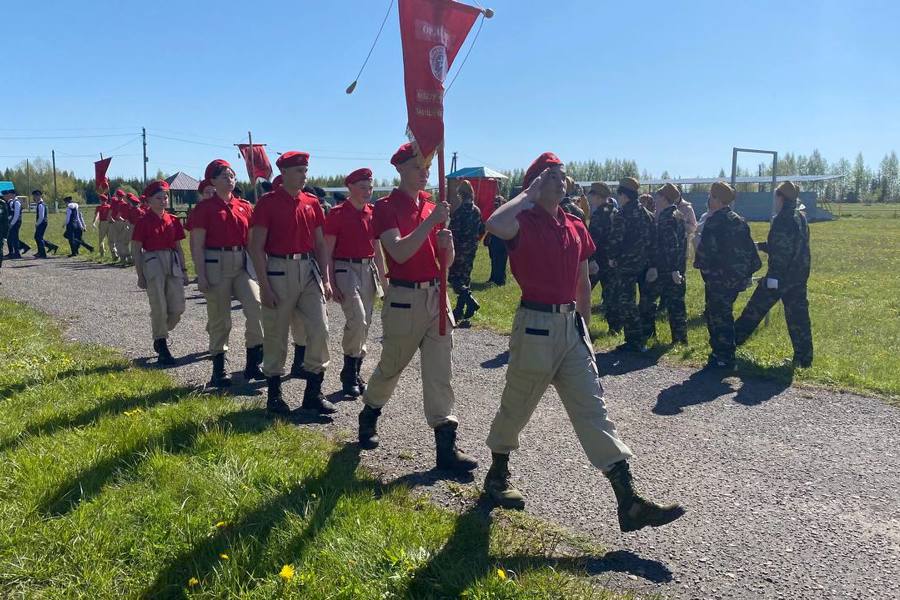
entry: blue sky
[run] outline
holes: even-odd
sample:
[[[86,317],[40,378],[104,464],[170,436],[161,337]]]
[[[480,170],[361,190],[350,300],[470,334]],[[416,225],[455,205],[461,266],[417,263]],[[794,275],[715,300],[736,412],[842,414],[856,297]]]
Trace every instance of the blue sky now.
[[[894,2],[781,1],[713,2],[479,0],[497,12],[485,25],[471,55],[445,101],[447,150],[460,152],[460,166],[484,164],[501,169],[523,167],[542,151],[553,150],[565,160],[630,158],[657,176],[665,169],[673,176],[713,175],[729,165],[732,145],[808,153],[817,146],[829,161],[861,151],[872,166],[900,140],[900,5]],[[379,179],[395,175],[386,159],[404,138],[406,119],[396,6],[354,95],[345,95],[373,39],[390,0],[346,0],[282,2],[48,1],[4,3],[4,93],[0,98],[0,138],[98,135],[117,136],[74,139],[0,139],[0,167],[14,164],[26,156],[46,156],[55,147],[58,166],[90,177],[95,154],[114,154],[110,175],[140,174],[140,126],[149,130],[149,172],[183,170],[196,176],[212,157],[237,158],[230,144],[244,139],[248,130],[273,150],[309,149],[312,174],[335,174],[370,165]]]

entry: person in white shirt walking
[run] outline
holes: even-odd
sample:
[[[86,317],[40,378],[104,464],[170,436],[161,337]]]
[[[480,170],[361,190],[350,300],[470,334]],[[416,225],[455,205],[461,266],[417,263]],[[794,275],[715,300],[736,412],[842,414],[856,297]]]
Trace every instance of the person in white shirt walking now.
[[[67,196],[64,200],[67,204],[67,208],[65,226],[65,237],[69,242],[71,250],[69,257],[77,256],[81,246],[83,246],[93,253],[94,248],[82,240],[83,232],[86,228],[78,203],[74,202],[71,196]]]
[[[48,225],[48,214],[47,207],[42,196],[42,191],[38,189],[32,191],[32,195],[35,212],[35,228],[34,239],[36,243],[38,251],[36,255],[37,258],[47,258],[47,248],[55,255],[59,247],[43,238]]]

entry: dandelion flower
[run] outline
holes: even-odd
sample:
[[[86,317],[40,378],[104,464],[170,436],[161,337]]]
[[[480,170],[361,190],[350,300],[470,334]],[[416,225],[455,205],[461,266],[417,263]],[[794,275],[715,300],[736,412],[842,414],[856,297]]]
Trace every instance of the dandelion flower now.
[[[188,586],[191,587],[197,586],[200,582],[199,581],[196,577],[191,577],[188,581]]]
[[[228,522],[226,521],[220,521],[215,524],[215,528],[222,528],[226,526],[227,526]]]
[[[497,568],[497,575],[500,580],[504,580],[504,582],[507,578],[507,575],[505,571],[501,568]]]
[[[294,576],[295,572],[294,568],[289,564],[284,565],[278,575],[285,581],[290,581]]]
[[[218,556],[223,560],[229,560],[229,555],[224,553],[223,553]]]

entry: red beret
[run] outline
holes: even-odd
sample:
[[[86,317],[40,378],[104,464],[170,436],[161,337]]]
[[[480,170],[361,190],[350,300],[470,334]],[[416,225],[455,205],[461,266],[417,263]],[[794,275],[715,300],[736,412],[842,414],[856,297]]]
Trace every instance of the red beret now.
[[[125,193],[124,190],[120,189],[117,189],[115,193],[116,196],[121,197],[125,197]]]
[[[361,168],[352,172],[346,176],[344,182],[347,186],[364,180],[371,179],[373,175],[371,169],[365,168]]]
[[[308,166],[310,157],[309,153],[296,151],[289,151],[280,155],[276,162],[276,166],[280,169],[298,166]]]
[[[283,179],[282,175],[278,175],[273,179],[272,183],[273,189],[276,189],[283,186]]]
[[[139,199],[136,195],[132,193],[128,193],[126,196],[128,200],[135,204],[139,203]]]
[[[101,201],[108,201],[108,196],[104,194],[99,194],[99,199],[100,197]]]
[[[215,171],[220,168],[231,168],[231,164],[223,159],[215,159],[206,166],[204,177],[207,179],[212,179]]]
[[[202,193],[204,189],[208,187],[213,186],[212,182],[208,179],[203,179],[198,185],[198,192]]]
[[[397,166],[413,158],[416,154],[415,150],[412,143],[408,142],[399,147],[392,157],[390,161],[393,166]]]
[[[553,165],[561,165],[564,163],[553,153],[549,152],[545,152],[538,157],[528,168],[523,179],[523,189],[528,188],[535,178],[543,172],[544,170]]]
[[[169,185],[166,181],[162,180],[156,180],[148,184],[144,190],[144,194],[148,199],[156,194],[161,191],[169,191]]]

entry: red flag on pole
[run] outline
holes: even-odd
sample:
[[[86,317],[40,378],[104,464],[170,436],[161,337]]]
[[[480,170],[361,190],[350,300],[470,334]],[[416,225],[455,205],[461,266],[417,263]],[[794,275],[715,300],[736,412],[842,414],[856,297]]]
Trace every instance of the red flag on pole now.
[[[427,162],[444,139],[443,107],[444,81],[458,52],[481,11],[474,7],[450,0],[399,0],[399,17],[403,52],[409,135]]]
[[[248,175],[251,179],[251,183],[255,185],[256,178],[261,178],[266,180],[270,180],[273,170],[262,144],[253,144],[251,156],[250,144],[237,144],[238,148],[246,162]]]
[[[109,188],[109,181],[106,174],[111,162],[112,157],[107,158],[99,161],[95,161],[95,186],[98,191],[107,191]]]

